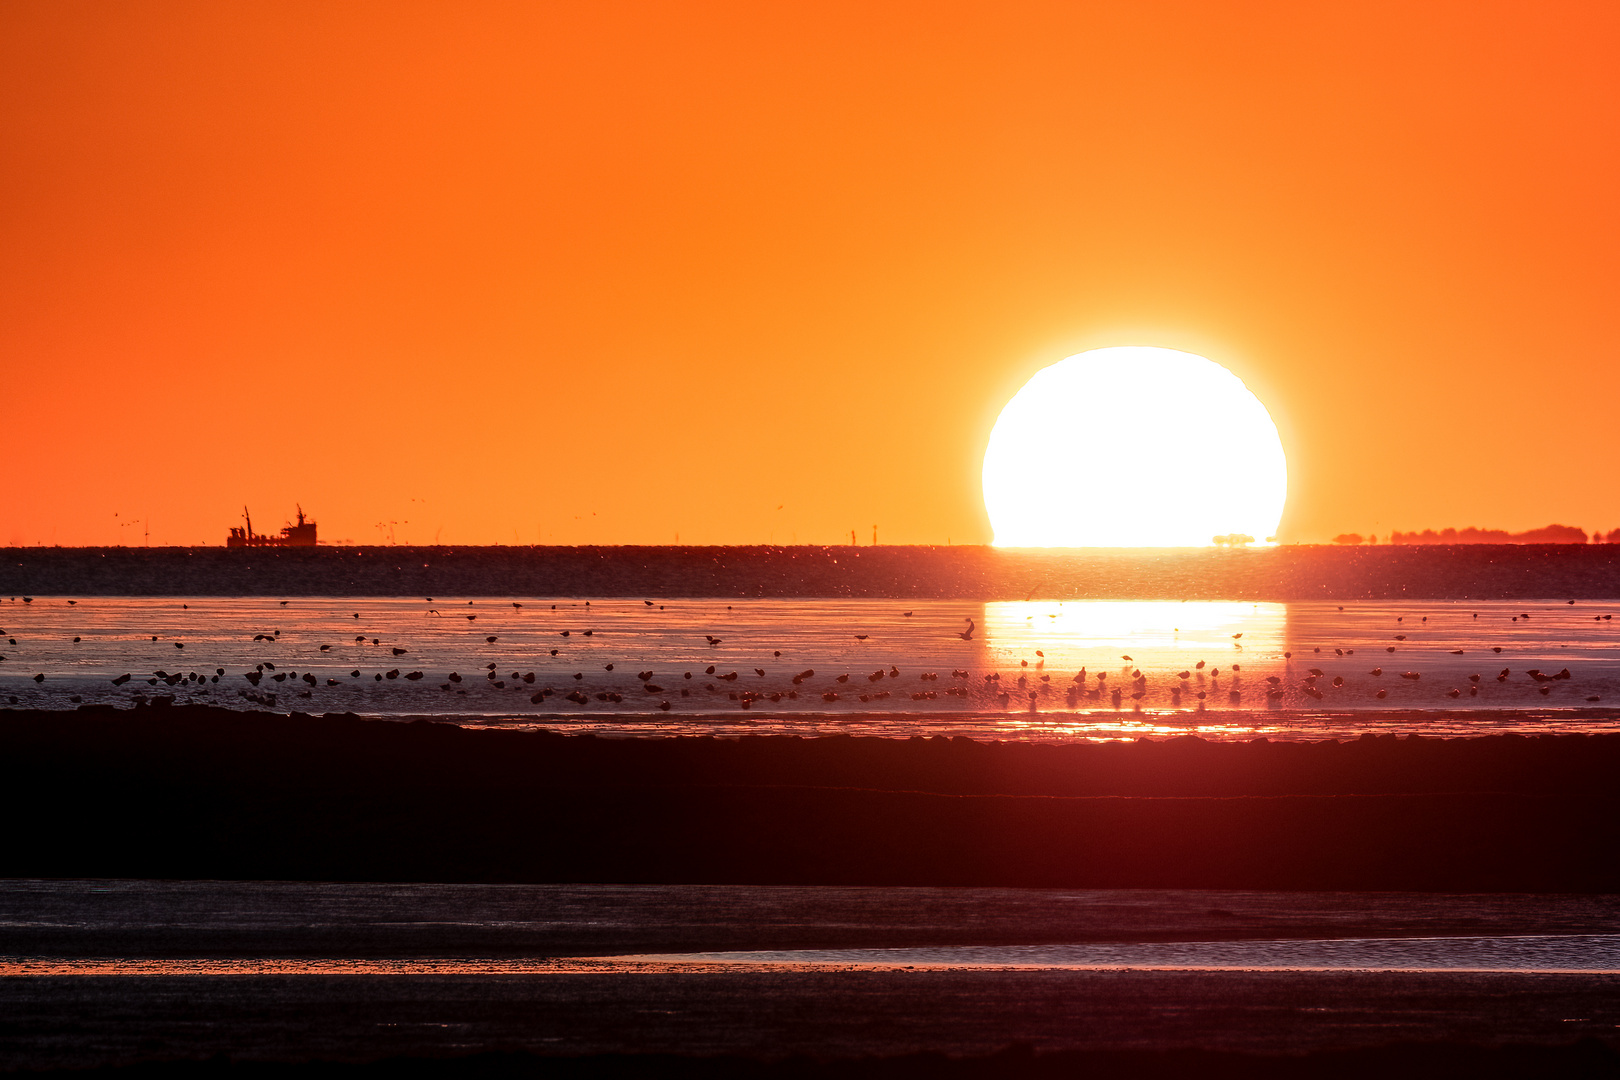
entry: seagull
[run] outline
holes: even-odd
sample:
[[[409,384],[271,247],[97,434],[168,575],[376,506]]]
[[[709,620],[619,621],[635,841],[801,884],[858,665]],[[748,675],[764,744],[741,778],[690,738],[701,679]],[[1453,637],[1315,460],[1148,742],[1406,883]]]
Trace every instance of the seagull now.
[[[971,641],[976,627],[975,621],[969,617],[966,621],[970,624],[966,631],[957,632],[957,636],[964,641]]]

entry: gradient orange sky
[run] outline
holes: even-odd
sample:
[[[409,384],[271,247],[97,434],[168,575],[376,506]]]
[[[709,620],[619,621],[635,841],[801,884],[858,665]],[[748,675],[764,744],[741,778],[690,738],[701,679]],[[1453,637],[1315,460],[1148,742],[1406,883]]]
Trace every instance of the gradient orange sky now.
[[[1278,421],[1292,476],[1281,540],[1459,525],[1620,525],[1616,284],[1620,284],[1620,8],[1608,4],[810,3],[732,4],[90,3],[15,0],[0,10],[0,544],[137,544],[165,544],[220,543],[246,502],[259,528],[278,528],[300,501],[332,539],[419,543],[829,543],[872,532],[886,543],[987,543],[979,464],[999,407],[1039,368],[1087,347],[1141,343],[1201,352],[1241,376]],[[1054,476],[1054,491],[1106,501],[1128,476]],[[1188,483],[1221,484],[1220,455],[1186,463]]]

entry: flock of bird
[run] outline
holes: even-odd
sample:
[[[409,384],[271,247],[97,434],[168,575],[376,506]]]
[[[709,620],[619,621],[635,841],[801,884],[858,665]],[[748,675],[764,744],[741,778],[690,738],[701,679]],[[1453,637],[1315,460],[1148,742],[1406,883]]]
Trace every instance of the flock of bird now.
[[[535,671],[490,659],[466,674],[454,669],[438,676],[410,666],[411,649],[362,633],[338,644],[319,644],[322,661],[350,649],[384,654],[394,665],[361,665],[342,673],[300,671],[267,658],[233,673],[222,667],[171,671],[160,667],[143,676],[125,672],[109,680],[135,705],[172,705],[183,692],[189,700],[212,700],[216,691],[260,707],[275,708],[288,696],[337,703],[326,691],[346,686],[402,683],[458,697],[478,696],[482,707],[490,708],[489,692],[525,695],[530,705],[555,708],[623,705],[669,712],[679,703],[715,709],[721,700],[747,711],[760,703],[802,702],[841,707],[959,699],[964,705],[1036,711],[1055,709],[1059,699],[1068,710],[1141,710],[1151,697],[1150,679],[1127,653],[1117,670],[1080,671],[1054,680],[1043,649],[1020,661],[1016,669],[974,673],[967,668],[903,671],[896,663],[881,663],[874,669],[818,673],[814,668],[769,671],[763,666],[728,670],[720,663],[680,665],[674,670],[638,669],[633,681],[619,670],[643,665],[593,661],[591,669]],[[1274,709],[1294,694],[1325,704],[1331,699],[1350,706],[1353,697],[1385,700],[1390,693],[1383,667],[1349,669],[1355,648],[1329,647],[1347,669],[1332,674],[1318,666],[1295,666],[1292,652],[1283,652],[1283,674],[1267,674],[1250,685],[1244,682],[1242,633],[1231,634],[1234,660],[1225,666],[1202,659],[1182,670],[1161,676],[1163,691],[1150,704],[1202,711],[1211,701],[1237,708],[1262,702]],[[1478,698],[1483,687],[1514,681],[1512,669],[1472,671],[1438,693],[1442,699]],[[1530,667],[1522,673],[1542,697],[1574,677],[1566,666],[1553,673]],[[972,643],[977,626],[967,617],[965,630],[940,630],[941,636]],[[280,629],[252,635],[256,647],[285,644]],[[568,646],[565,640],[553,648],[532,650],[533,656],[556,660]],[[594,629],[551,630],[560,639],[594,637]],[[1408,633],[1392,633],[1386,655],[1407,648]],[[725,640],[707,633],[696,652],[717,650]],[[1421,681],[1423,671],[1391,671],[1388,675],[1412,683]],[[7,649],[18,649],[18,639],[0,628]],[[479,634],[485,646],[496,646],[500,634]],[[0,653],[0,674],[18,658]],[[448,618],[439,607],[427,607],[428,617]],[[171,641],[177,656],[184,655],[186,641]],[[851,633],[856,643],[868,642],[871,633]],[[31,676],[36,686],[48,681],[44,671]],[[784,650],[772,648],[770,664],[781,660]],[[477,612],[457,614],[471,624],[479,617]],[[523,602],[510,601],[514,614],[523,613]],[[1583,703],[1598,703],[1601,696],[1587,693]],[[71,703],[82,703],[83,692],[68,696]],[[1511,621],[1530,620],[1529,613],[1519,613]],[[1504,647],[1488,646],[1496,659]]]

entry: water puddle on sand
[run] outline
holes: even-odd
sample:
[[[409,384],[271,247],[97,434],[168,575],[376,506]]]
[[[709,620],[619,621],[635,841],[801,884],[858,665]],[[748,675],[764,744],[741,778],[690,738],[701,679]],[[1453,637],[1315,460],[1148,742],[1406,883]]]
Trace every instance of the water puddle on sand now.
[[[1479,972],[1561,974],[1620,974],[1620,934],[1536,935],[1216,941],[709,952],[558,958],[236,958],[0,957],[0,978],[121,977],[452,977],[723,972],[962,970],[1051,970]]]

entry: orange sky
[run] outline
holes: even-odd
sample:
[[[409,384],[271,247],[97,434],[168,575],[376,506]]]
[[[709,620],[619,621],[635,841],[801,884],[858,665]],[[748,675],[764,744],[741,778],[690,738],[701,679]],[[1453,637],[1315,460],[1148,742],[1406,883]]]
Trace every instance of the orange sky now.
[[[1268,406],[1280,428],[1292,476],[1282,540],[1446,526],[1620,525],[1616,255],[1620,248],[1620,8],[1601,4],[850,4],[84,3],[18,0],[0,11],[0,543],[138,544],[147,518],[153,543],[219,543],[246,501],[260,527],[278,527],[300,500],[331,540],[416,543],[828,543],[877,527],[884,543],[988,542],[977,471],[997,410],[1037,368],[1091,346],[1148,343],[1199,352],[1232,368]],[[1054,487],[1104,499],[1119,477],[1054,476]],[[1220,483],[1221,462],[1188,462],[1189,482]]]

